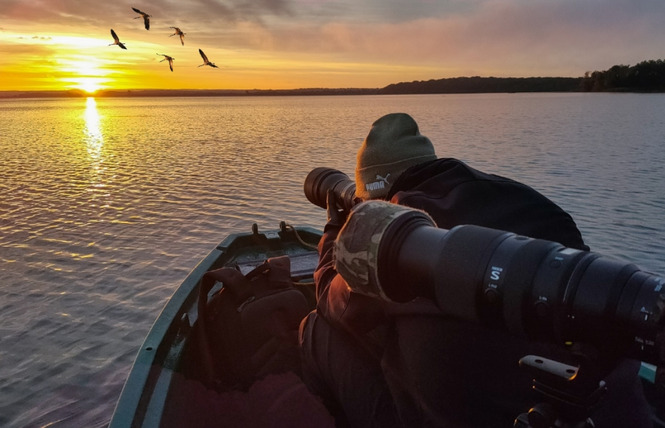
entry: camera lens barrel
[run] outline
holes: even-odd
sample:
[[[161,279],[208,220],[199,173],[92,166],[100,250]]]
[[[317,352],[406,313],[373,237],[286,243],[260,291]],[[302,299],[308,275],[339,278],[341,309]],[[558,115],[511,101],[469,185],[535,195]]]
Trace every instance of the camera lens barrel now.
[[[304,182],[304,191],[305,195],[310,202],[322,208],[327,208],[327,194],[328,190],[332,190],[336,196],[340,207],[348,211],[355,205],[355,192],[356,188],[355,183],[344,173],[335,169],[324,167],[319,167],[312,170],[307,176]]]
[[[554,242],[524,237],[512,233],[470,225],[458,226],[450,230],[436,228],[426,215],[409,215],[396,209],[386,202],[370,201],[357,206],[348,220],[355,223],[354,230],[361,230],[381,224],[381,234],[369,234],[364,244],[355,242],[355,252],[365,244],[370,253],[364,256],[372,265],[371,275],[361,275],[379,283],[369,287],[382,290],[382,298],[394,301],[407,301],[415,297],[414,290],[431,294],[443,313],[460,319],[482,323],[491,328],[500,328],[527,339],[564,345],[568,343],[585,343],[594,346],[603,355],[614,357],[631,357],[658,365],[665,354],[664,344],[659,342],[659,336],[665,336],[665,280],[659,276],[599,254],[570,248]],[[337,239],[352,242],[359,239],[343,229]],[[349,259],[349,266],[358,261]]]
[[[658,336],[665,331],[665,290],[663,278],[640,270],[635,265],[623,263],[601,255],[569,248],[553,242],[467,225],[450,230],[443,249],[439,253],[440,263],[432,285],[435,291],[437,304],[447,312],[470,319],[470,310],[459,307],[470,304],[476,310],[473,314],[477,320],[493,328],[504,328],[513,334],[532,340],[559,344],[574,343],[585,343],[593,345],[604,355],[632,357],[656,364],[660,363]],[[475,300],[471,304],[471,293]]]

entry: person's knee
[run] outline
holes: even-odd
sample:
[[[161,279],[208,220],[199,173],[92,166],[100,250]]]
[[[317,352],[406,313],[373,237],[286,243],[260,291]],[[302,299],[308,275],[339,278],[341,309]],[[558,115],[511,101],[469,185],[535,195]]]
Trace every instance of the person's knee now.
[[[316,359],[314,332],[315,325],[317,321],[318,315],[315,310],[306,315],[300,323],[298,338],[299,342],[302,370],[302,374],[303,380],[313,392],[322,392],[314,390],[321,389],[316,386],[321,384],[320,373]]]

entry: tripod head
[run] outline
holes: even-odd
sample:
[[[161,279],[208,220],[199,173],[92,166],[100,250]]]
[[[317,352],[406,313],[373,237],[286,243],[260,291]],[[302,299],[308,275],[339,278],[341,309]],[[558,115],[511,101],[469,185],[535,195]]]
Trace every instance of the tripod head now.
[[[585,364],[571,365],[534,355],[528,355],[519,360],[520,366],[530,371],[533,377],[533,389],[543,395],[543,401],[535,405],[527,412],[520,414],[515,420],[514,427],[525,428],[540,428],[567,427],[574,428],[591,427],[595,426],[590,416],[595,407],[599,405],[607,390],[606,383],[592,370],[586,369]]]

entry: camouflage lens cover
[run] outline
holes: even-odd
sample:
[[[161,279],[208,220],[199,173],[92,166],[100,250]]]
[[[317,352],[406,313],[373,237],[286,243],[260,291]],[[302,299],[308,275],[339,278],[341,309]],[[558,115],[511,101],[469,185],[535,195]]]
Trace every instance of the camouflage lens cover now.
[[[414,215],[414,209],[384,201],[371,200],[357,205],[351,212],[347,221],[341,230],[335,242],[335,268],[354,292],[391,301],[382,288],[379,279],[378,271],[379,263],[378,257],[380,244],[389,226],[402,215]],[[417,211],[430,220],[432,219],[425,212]]]

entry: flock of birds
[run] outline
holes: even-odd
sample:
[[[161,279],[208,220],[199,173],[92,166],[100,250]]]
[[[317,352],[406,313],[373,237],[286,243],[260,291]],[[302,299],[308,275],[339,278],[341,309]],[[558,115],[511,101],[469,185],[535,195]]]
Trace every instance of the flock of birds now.
[[[133,11],[140,15],[134,19],[143,18],[144,24],[146,30],[150,29],[150,15],[136,8],[132,7]],[[204,62],[197,67],[208,66],[215,68],[219,68],[214,63],[210,62],[204,52],[199,47],[199,52]],[[110,46],[117,45],[123,49],[127,49],[125,45],[121,41],[113,29],[110,29],[111,35],[115,42],[108,45]],[[173,29],[174,33],[169,36],[179,36],[182,45],[184,46],[184,37],[186,33],[182,32],[180,28],[176,27],[168,27]],[[164,54],[156,53],[159,55],[165,57],[159,62],[168,61],[170,70],[173,71],[173,65],[174,57]]]

